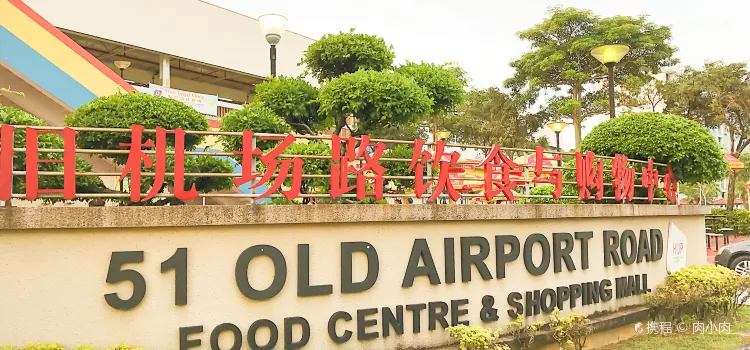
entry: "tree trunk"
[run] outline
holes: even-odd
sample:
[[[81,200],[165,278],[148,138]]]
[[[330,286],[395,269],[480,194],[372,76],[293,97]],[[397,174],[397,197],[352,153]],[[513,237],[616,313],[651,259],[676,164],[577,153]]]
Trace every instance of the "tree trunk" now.
[[[728,180],[727,195],[726,200],[727,212],[731,212],[734,208],[735,194],[735,184],[736,180],[734,171],[730,170],[729,173]]]
[[[578,152],[580,149],[582,138],[581,132],[582,126],[582,105],[581,107],[582,99],[582,85],[579,83],[574,84],[572,90],[573,98],[580,103],[573,109],[572,118],[574,128],[575,140],[575,147]]]
[[[336,123],[336,128],[334,132],[335,135],[340,135],[342,129],[347,125],[346,122],[346,115],[339,117],[337,124]]]

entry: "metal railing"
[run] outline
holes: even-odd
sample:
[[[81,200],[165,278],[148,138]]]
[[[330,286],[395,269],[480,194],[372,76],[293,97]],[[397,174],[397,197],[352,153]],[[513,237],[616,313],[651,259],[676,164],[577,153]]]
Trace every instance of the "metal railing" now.
[[[530,169],[535,169],[536,164],[517,164],[522,172],[522,176],[515,176],[512,180],[522,192],[513,196],[519,198],[553,198],[548,195],[534,195],[530,193],[532,188],[539,185]],[[132,130],[125,128],[110,128],[35,126],[14,125],[16,133],[32,128],[41,131],[61,131],[71,129],[79,133],[123,133],[130,134]],[[119,149],[75,149],[75,154],[93,155],[105,158],[116,155],[127,155],[132,152],[124,146]],[[265,195],[251,191],[251,193],[200,193],[198,197],[211,198],[245,198],[254,199]],[[111,191],[106,193],[76,193],[75,197],[85,199],[97,198],[104,199],[129,198],[129,193]],[[447,154],[468,149],[486,151],[493,148],[489,146],[456,143],[443,143]],[[185,135],[243,137],[243,132],[207,131],[193,131],[185,130]],[[187,150],[182,153],[186,156],[236,157],[238,153],[225,151],[219,152],[193,151]],[[543,168],[547,174],[553,171],[576,171],[576,167],[556,165],[557,160],[545,158]],[[422,179],[433,183],[421,198],[430,198],[435,187],[434,181],[440,179],[440,176],[432,176],[432,159],[426,163],[427,175]],[[185,172],[184,177],[241,177],[239,173],[193,172]],[[331,156],[284,154],[283,152],[277,157],[286,159],[297,158],[304,160],[324,160],[333,161]],[[316,135],[292,134],[298,140],[332,142],[332,135]],[[662,189],[668,165],[651,161],[652,166],[659,171],[656,189]],[[75,176],[121,177],[122,172],[104,172],[100,171],[82,172],[76,171]],[[415,141],[370,138],[370,145],[381,142],[390,145],[414,145]],[[254,133],[253,146],[257,140],[284,138],[289,134]],[[484,171],[481,177],[449,175],[450,181],[463,181],[484,182]],[[524,155],[535,154],[536,150],[529,149],[500,147],[501,151]],[[381,165],[385,162],[412,162],[412,158],[389,158],[387,149],[378,161]],[[387,170],[382,177],[385,181],[392,180],[415,180],[416,176],[390,175]],[[485,197],[484,193],[468,190],[461,186],[461,198]],[[635,170],[632,184],[635,189],[654,187],[640,185],[642,173]],[[297,198],[322,198],[329,197],[329,193],[300,193]],[[390,198],[419,197],[409,193],[383,193],[381,197]],[[49,153],[62,154],[66,149],[58,148],[38,148],[38,153]],[[544,155],[575,156],[575,152],[564,152],[552,150],[544,150]],[[37,176],[63,176],[65,171],[40,171]],[[312,179],[329,178],[331,175],[311,174],[303,174],[301,179]],[[455,166],[466,164],[477,165],[480,161],[476,159],[460,159]],[[628,159],[626,164],[643,166],[650,163],[644,160]],[[13,177],[27,176],[26,170],[13,169],[12,173]],[[434,152],[437,142],[423,142],[426,149]],[[27,153],[27,147],[13,147],[13,153]],[[171,198],[176,195],[170,193],[158,193],[155,198]],[[144,139],[150,134],[155,134],[157,129],[143,129]],[[142,177],[156,177],[156,172],[140,172]],[[40,194],[39,198],[50,197],[62,197],[62,194]],[[143,154],[154,155],[158,151],[151,149],[142,149]],[[27,194],[13,193],[12,198],[25,199]],[[558,199],[579,199],[579,196],[563,195]],[[578,185],[577,181],[563,181],[563,186]],[[264,196],[269,198],[284,197],[280,192]],[[508,200],[502,192],[491,199]],[[616,157],[596,155],[596,159],[605,159],[612,160]],[[365,157],[356,157],[347,159],[351,161],[366,161]],[[346,198],[356,197],[355,193],[346,193],[339,196]],[[648,197],[633,197],[632,200],[647,201]],[[653,201],[666,201],[666,198],[654,196]],[[614,186],[610,181],[602,183],[605,188]],[[251,165],[254,173],[258,168],[254,160]],[[449,194],[441,193],[436,198],[446,198]],[[174,155],[176,151],[166,150],[166,155]],[[174,172],[165,172],[163,176],[174,176]],[[355,179],[357,174],[348,174],[348,179]],[[615,200],[615,197],[607,196],[601,200]],[[604,172],[612,175],[612,170],[604,168]],[[366,176],[370,181],[374,178],[371,174]],[[361,142],[361,137],[350,138]],[[272,174],[272,179],[280,174]]]

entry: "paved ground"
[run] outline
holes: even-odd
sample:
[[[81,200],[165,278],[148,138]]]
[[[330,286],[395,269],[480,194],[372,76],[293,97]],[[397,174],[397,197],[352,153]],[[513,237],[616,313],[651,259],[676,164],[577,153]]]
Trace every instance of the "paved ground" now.
[[[718,252],[714,250],[715,245],[714,244],[714,239],[711,239],[711,248],[707,248],[706,251],[707,253],[708,263],[713,264],[715,256]],[[730,244],[733,243],[739,242],[741,241],[750,240],[750,236],[740,236],[736,238],[730,235]],[[719,248],[723,247],[723,242],[722,238],[719,238]]]

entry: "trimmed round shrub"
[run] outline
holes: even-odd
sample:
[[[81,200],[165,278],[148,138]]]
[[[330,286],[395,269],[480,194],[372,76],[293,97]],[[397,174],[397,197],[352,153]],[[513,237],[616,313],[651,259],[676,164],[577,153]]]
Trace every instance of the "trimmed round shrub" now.
[[[290,133],[292,130],[285,120],[276,114],[269,107],[253,103],[255,104],[246,105],[241,109],[231,111],[223,117],[222,122],[221,131],[240,132],[245,130],[252,131],[256,133],[266,133],[281,134]],[[241,136],[220,136],[221,141],[227,150],[241,151],[243,141]],[[270,149],[279,144],[279,141],[273,140],[260,140],[256,139],[256,146],[262,150]],[[238,161],[242,156],[237,156]]]
[[[318,115],[319,102],[317,102],[318,90],[306,81],[300,78],[277,77],[272,80],[264,82],[256,87],[256,94],[253,101],[261,104],[269,108],[275,113],[284,119],[297,133],[304,134],[310,134],[315,133],[316,129],[323,126],[323,117]]]
[[[163,97],[159,97],[137,92],[123,94],[116,94],[95,99],[81,106],[73,113],[66,118],[66,125],[74,127],[123,128],[130,129],[133,124],[143,125],[147,129],[155,129],[157,126],[169,130],[180,128],[184,130],[201,131],[208,131],[208,123],[205,117],[193,108],[179,101]],[[130,133],[79,132],[75,140],[79,148],[100,149],[123,149],[121,143],[131,143]],[[202,135],[185,135],[185,150],[191,150],[204,139]],[[111,155],[104,155],[119,164],[124,164],[127,160],[127,155]],[[167,147],[174,147],[174,135],[167,135]],[[142,138],[143,142],[155,136],[152,134],[144,134]]]
[[[635,159],[645,160],[652,159],[656,162],[671,164],[676,179],[681,182],[710,182],[724,178],[728,169],[728,165],[718,144],[712,135],[697,122],[673,115],[647,112],[626,114],[599,124],[583,139],[581,146],[582,151],[592,151],[598,155],[609,156],[619,154]],[[663,174],[665,170],[659,170]]]
[[[391,46],[387,45],[383,39],[373,35],[357,33],[353,29],[347,33],[329,34],[316,41],[308,47],[302,62],[307,66],[307,71],[320,81],[330,80],[346,73],[353,73],[361,69],[366,70],[382,71],[391,68],[395,55]]]

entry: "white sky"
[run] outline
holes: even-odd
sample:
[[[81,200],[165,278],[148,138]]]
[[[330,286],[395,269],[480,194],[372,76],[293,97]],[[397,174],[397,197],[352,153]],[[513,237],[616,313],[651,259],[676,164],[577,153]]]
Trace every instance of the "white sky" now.
[[[527,50],[527,45],[518,39],[515,34],[541,21],[551,6],[558,5],[589,9],[600,16],[648,14],[656,24],[672,26],[674,43],[679,49],[676,55],[681,61],[680,65],[700,66],[706,60],[746,61],[750,60],[750,46],[744,38],[750,29],[750,1],[736,0],[596,0],[524,0],[520,1],[492,0],[294,0],[205,0],[218,5],[255,18],[266,13],[279,13],[289,17],[288,29],[317,40],[324,34],[356,28],[358,32],[374,34],[382,37],[394,47],[397,61],[457,62],[466,69],[475,87],[484,88],[495,85],[499,86],[513,73],[507,64]],[[568,140],[572,138],[572,127],[562,133],[563,148],[567,148]]]

